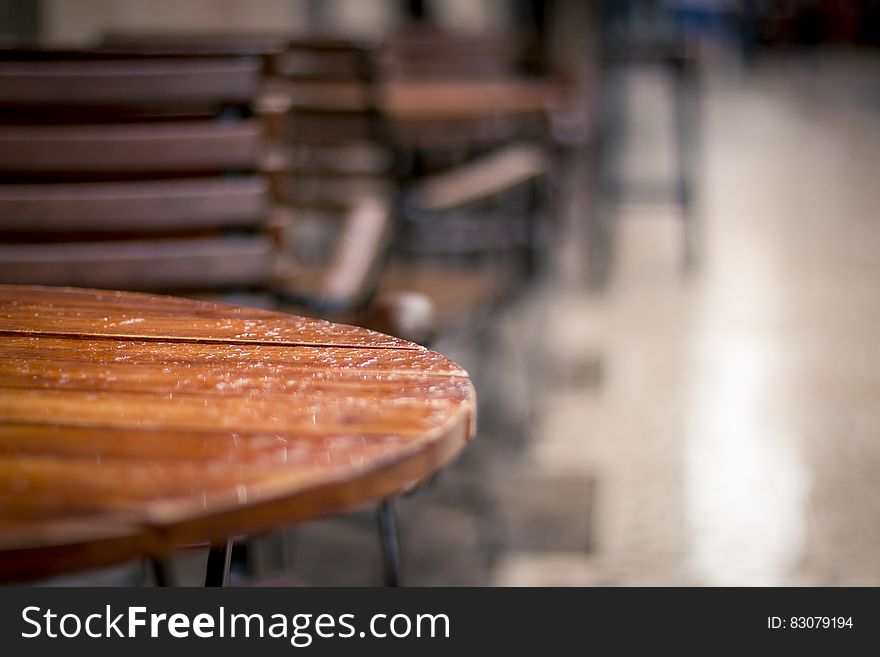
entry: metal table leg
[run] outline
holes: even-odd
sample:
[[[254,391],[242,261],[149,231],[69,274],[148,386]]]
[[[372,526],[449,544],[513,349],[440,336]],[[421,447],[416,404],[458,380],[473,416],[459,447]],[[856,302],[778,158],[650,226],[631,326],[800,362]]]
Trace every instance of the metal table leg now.
[[[206,569],[205,582],[205,587],[225,587],[228,583],[229,572],[232,549],[232,538],[228,538],[224,543],[215,544],[210,547]]]
[[[401,582],[400,571],[400,562],[399,539],[397,528],[396,513],[393,497],[382,501],[378,510],[378,522],[383,553],[385,580],[385,585],[389,587],[399,587]]]
[[[149,560],[156,587],[166,587],[173,586],[172,581],[172,577],[168,565],[165,560],[156,557],[149,559]]]

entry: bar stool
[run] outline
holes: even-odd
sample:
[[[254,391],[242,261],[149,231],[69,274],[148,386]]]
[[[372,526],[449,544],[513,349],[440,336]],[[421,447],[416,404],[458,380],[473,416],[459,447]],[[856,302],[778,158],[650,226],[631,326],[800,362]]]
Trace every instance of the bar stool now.
[[[593,166],[593,211],[589,222],[587,251],[589,283],[595,287],[604,287],[610,279],[614,258],[613,219],[614,206],[623,200],[633,198],[650,201],[671,199],[678,207],[682,221],[683,266],[686,273],[696,265],[698,254],[695,197],[699,124],[697,60],[676,24],[673,13],[654,2],[642,0],[615,2],[604,0],[599,3],[598,86],[597,126]],[[660,70],[672,89],[676,154],[675,176],[671,186],[640,181],[635,184],[625,184],[616,170],[616,157],[620,152],[625,130],[626,109],[624,105],[622,73],[638,67],[649,67]]]

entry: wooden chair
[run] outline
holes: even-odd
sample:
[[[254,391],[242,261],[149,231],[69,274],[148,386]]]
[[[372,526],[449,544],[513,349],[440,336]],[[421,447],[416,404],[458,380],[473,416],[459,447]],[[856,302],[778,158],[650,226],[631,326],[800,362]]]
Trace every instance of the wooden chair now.
[[[393,153],[389,147],[374,79],[371,45],[343,39],[316,38],[288,40],[285,50],[272,58],[272,74],[263,86],[258,112],[267,117],[270,152],[267,167],[275,196],[290,212],[293,241],[290,247],[306,271],[325,267],[334,260],[333,247],[350,240],[345,234],[351,224],[345,220],[352,203],[363,198],[372,198],[393,207],[395,184],[392,174]],[[384,236],[391,237],[390,225]]]
[[[396,210],[395,251],[420,260],[436,251],[444,257],[502,254],[508,260],[512,252],[528,262],[533,254],[529,247],[539,241],[534,211],[541,175],[534,175],[535,155],[520,157],[524,150],[540,150],[533,137],[543,129],[543,113],[535,98],[543,89],[509,84],[516,71],[515,54],[520,47],[506,39],[463,37],[433,30],[402,34],[378,44],[323,37],[290,40],[270,37],[114,35],[100,47],[169,53],[218,51],[227,53],[231,47],[263,48],[266,78],[255,104],[256,115],[265,120],[270,148],[263,161],[275,198],[288,209],[288,249],[297,255],[296,278],[307,279],[338,260],[328,247],[351,241],[345,236],[357,214],[347,213],[353,200],[365,197],[386,200]],[[433,104],[437,85],[450,88],[454,97],[461,82],[499,88],[485,96],[490,104],[503,100],[501,113],[486,107],[459,113],[445,110],[427,120],[418,107],[426,101]],[[433,174],[439,177],[428,188],[466,177],[480,184],[487,182],[486,192],[449,202],[422,204],[423,193],[418,188]],[[431,82],[427,96],[413,81]],[[416,107],[417,120],[410,119],[406,108]]]
[[[293,243],[290,247],[300,262],[298,277],[309,278],[315,270],[334,272],[310,289],[323,289],[325,295],[334,290],[338,300],[341,287],[349,287],[348,299],[366,299],[378,285],[395,232],[395,213],[398,195],[397,153],[390,137],[391,131],[383,103],[383,91],[377,75],[376,44],[343,38],[318,37],[288,39],[283,52],[272,55],[256,111],[266,119],[270,151],[266,164],[275,197],[291,216]],[[435,332],[432,302],[404,288],[400,290],[378,294],[370,306],[361,305],[360,323],[378,327],[393,326],[393,332],[424,344],[430,342]],[[367,262],[362,255],[364,241],[374,246],[378,256]],[[333,313],[339,303],[327,303],[317,306],[336,320],[345,318]],[[345,272],[350,282],[363,276],[364,286],[346,284]],[[386,210],[380,215],[377,206]]]
[[[268,175],[261,169],[265,155],[264,124],[253,112],[265,65],[257,57],[220,55],[205,49],[194,54],[168,48],[151,51],[145,47],[135,53],[23,49],[0,52],[0,282],[136,289],[208,296],[233,292],[251,294],[262,305],[297,301],[314,315],[332,310],[335,316],[353,320],[371,301],[377,269],[382,261],[390,218],[382,203],[370,198],[358,199],[345,207],[342,240],[330,267],[311,278],[307,288],[280,251],[279,222]]]
[[[392,140],[398,155],[401,188],[394,259],[382,283],[387,290],[406,285],[427,294],[435,304],[438,329],[463,334],[475,356],[470,372],[487,393],[484,403],[492,410],[493,392],[508,390],[497,357],[505,340],[498,321],[540,275],[553,238],[552,156],[548,110],[554,86],[548,79],[525,75],[519,67],[519,44],[512,40],[470,36],[421,29],[391,37],[380,52],[387,111],[393,131]],[[538,404],[539,385],[527,387],[525,403],[515,410],[500,405],[506,417],[515,413],[526,435]]]
[[[543,123],[545,89],[522,75],[519,61],[524,45],[516,39],[503,36],[462,34],[426,25],[405,26],[383,42],[376,55],[386,94],[386,107],[393,116],[394,136],[398,146],[420,148],[427,151],[455,151],[466,156],[493,150],[500,145],[540,133]]]
[[[270,279],[273,244],[264,228],[268,209],[267,183],[257,170],[262,130],[247,109],[257,87],[260,69],[254,60],[233,58],[175,59],[128,59],[79,57],[73,52],[6,51],[0,54],[0,226],[4,239],[0,257],[2,281],[158,290],[193,291],[266,286]]]
[[[546,114],[542,102],[544,89],[519,74],[516,56],[520,45],[508,39],[459,35],[424,26],[391,36],[378,53],[392,129],[392,141],[398,154],[401,191],[395,251],[404,280],[417,280],[438,295],[450,288],[450,267],[459,271],[457,293],[446,303],[438,303],[438,310],[452,322],[474,324],[474,312],[486,317],[534,273],[542,242],[547,158],[544,147]]]

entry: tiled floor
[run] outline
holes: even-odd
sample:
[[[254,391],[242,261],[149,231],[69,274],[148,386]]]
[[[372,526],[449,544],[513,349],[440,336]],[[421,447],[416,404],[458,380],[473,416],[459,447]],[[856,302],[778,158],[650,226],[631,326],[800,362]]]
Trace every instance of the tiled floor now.
[[[674,218],[643,208],[621,214],[618,266],[608,294],[590,297],[573,284],[552,289],[546,331],[554,359],[595,359],[600,365],[601,383],[584,389],[572,385],[549,388],[545,408],[521,469],[549,480],[592,478],[595,499],[581,507],[591,509],[593,549],[512,549],[499,560],[489,579],[494,584],[753,584],[880,585],[880,313],[880,80],[877,61],[838,56],[807,62],[770,62],[748,75],[711,77],[706,89],[703,193],[704,253],[702,270],[688,280],[677,275],[678,227]],[[654,80],[639,80],[640,107],[654,109],[662,100]],[[576,500],[566,499],[574,523],[582,518]]]

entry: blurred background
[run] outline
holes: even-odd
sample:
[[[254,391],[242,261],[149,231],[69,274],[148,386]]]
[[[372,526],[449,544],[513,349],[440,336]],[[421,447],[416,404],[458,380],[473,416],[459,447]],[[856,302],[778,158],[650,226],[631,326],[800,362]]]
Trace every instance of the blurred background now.
[[[0,28],[9,47],[31,41],[77,49],[241,49],[269,61],[254,111],[267,125],[260,168],[271,175],[273,201],[282,212],[281,257],[300,282],[352,255],[346,207],[365,198],[381,200],[393,224],[369,296],[392,300],[374,312],[395,314],[392,328],[455,359],[471,373],[479,395],[479,435],[456,463],[399,504],[405,583],[412,585],[880,585],[880,293],[880,3],[875,0],[668,0],[664,1],[490,0],[0,0]],[[307,585],[371,585],[381,582],[381,557],[370,510],[301,524],[251,544],[245,565]],[[150,574],[137,566],[60,580],[64,583],[139,583]],[[204,555],[183,554],[173,565],[180,582],[198,584]],[[329,51],[336,59],[325,68],[316,62]]]

